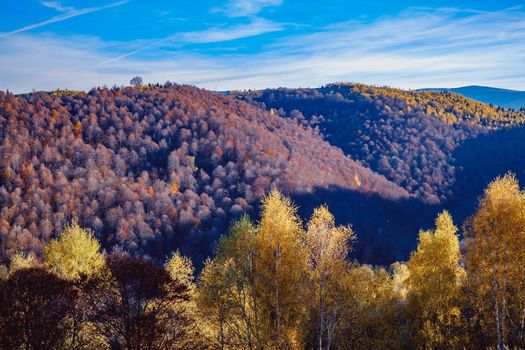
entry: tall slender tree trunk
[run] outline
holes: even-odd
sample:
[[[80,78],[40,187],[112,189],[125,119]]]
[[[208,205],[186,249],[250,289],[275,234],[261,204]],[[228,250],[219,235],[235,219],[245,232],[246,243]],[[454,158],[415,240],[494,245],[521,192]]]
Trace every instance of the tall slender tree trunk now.
[[[327,326],[327,334],[326,345],[325,349],[328,350],[330,350],[334,332],[336,327],[337,322],[338,324],[337,318],[339,317],[335,314],[332,314],[331,320],[329,322]]]
[[[505,350],[502,336],[501,331],[500,312],[498,302],[498,283],[496,279],[493,284],[493,296],[494,300],[495,318],[497,337],[497,349],[500,350]]]
[[[257,349],[261,349],[263,348],[260,334],[260,330],[258,312],[258,307],[255,296],[253,296],[254,314],[254,329],[255,335],[256,347]]]
[[[522,342],[525,325],[525,306],[522,310],[521,316],[520,325],[518,333],[518,343],[520,343]]]
[[[247,287],[243,286],[242,295],[243,293],[243,301],[242,312],[246,327],[248,348],[251,350],[253,350],[252,331],[252,326],[247,305],[248,303],[249,296],[246,295],[246,288]]]
[[[507,313],[506,308],[506,279],[504,275],[503,284],[502,296],[501,311],[501,318],[500,322],[501,322],[502,343],[504,348],[506,347],[505,344],[507,343],[506,338],[507,333],[506,324],[506,317]]]
[[[251,290],[251,294],[252,302],[254,310],[254,323],[253,321],[255,335],[256,345],[256,349],[262,349],[263,347],[260,335],[259,315],[258,308],[258,297],[256,285],[255,283],[257,272],[253,257],[255,252],[252,252],[249,259],[250,263],[250,268],[251,274],[250,278]]]
[[[219,317],[219,335],[220,349],[223,350],[225,346],[224,335],[224,322],[223,317],[221,314]]]
[[[321,274],[319,302],[319,329],[318,350],[323,350],[323,335],[325,327],[325,322],[324,317],[325,319],[324,300],[325,279],[325,275],[324,270]]]
[[[279,282],[278,278],[279,274],[279,267],[281,251],[279,245],[275,252],[275,264],[274,266],[275,272],[274,276],[275,280],[275,306],[276,328],[276,338],[277,344],[280,344],[281,338],[281,317],[279,287]]]

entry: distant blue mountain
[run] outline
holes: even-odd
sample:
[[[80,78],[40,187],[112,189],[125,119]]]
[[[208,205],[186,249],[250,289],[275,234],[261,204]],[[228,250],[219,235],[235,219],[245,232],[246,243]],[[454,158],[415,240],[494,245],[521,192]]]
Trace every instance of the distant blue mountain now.
[[[454,92],[464,96],[481,102],[488,103],[502,107],[517,109],[525,108],[525,91],[520,91],[490,87],[473,85],[469,86],[454,88],[438,88],[418,89],[421,90],[444,91]]]

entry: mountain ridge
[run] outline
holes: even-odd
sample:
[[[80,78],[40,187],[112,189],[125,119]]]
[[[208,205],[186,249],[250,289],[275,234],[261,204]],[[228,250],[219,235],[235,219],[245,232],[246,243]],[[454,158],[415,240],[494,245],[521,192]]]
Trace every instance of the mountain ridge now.
[[[474,85],[469,85],[453,88],[427,88],[417,89],[417,91],[446,91],[453,92],[478,101],[495,105],[505,108],[510,108],[518,110],[518,109],[525,108],[525,91],[516,90],[486,86]]]

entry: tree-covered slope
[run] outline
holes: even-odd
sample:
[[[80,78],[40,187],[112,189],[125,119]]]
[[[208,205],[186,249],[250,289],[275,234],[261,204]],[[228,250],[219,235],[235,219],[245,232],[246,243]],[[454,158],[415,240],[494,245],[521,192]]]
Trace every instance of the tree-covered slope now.
[[[0,92],[0,257],[4,258],[16,251],[32,251],[40,253],[43,242],[55,237],[72,218],[76,217],[81,225],[91,228],[107,250],[120,249],[141,255],[160,258],[177,248],[200,261],[212,252],[216,239],[232,218],[251,212],[262,194],[274,186],[287,193],[307,195],[317,190],[328,190],[335,188],[365,197],[374,196],[390,201],[410,197],[408,192],[346,156],[340,149],[327,143],[314,129],[236,99],[191,87],[167,85],[137,88],[94,89],[88,92],[42,92],[18,96]]]
[[[458,173],[462,168],[453,153],[463,142],[494,131],[522,125],[525,121],[525,113],[487,105],[450,92],[416,91],[374,87],[360,84],[334,84],[314,89],[273,89],[241,94],[240,98],[264,103],[267,108],[279,109],[280,113],[314,127],[318,127],[330,143],[340,148],[348,155],[402,187],[412,194],[428,203],[442,203],[454,196],[452,192]]]

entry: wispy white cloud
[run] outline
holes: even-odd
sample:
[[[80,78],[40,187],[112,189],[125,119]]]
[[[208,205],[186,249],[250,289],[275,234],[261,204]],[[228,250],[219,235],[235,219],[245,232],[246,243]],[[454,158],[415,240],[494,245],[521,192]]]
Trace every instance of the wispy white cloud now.
[[[76,8],[72,7],[63,5],[60,1],[41,1],[40,4],[46,7],[51,8],[59,12],[74,12]]]
[[[184,32],[173,35],[162,39],[150,40],[141,46],[123,54],[100,63],[99,66],[114,62],[162,45],[169,44],[181,45],[182,44],[204,44],[224,42],[246,38],[282,30],[284,27],[280,24],[255,17],[250,23],[231,26],[223,26],[215,27],[200,31]]]
[[[74,88],[87,89],[96,85],[126,84],[131,76],[140,75],[148,82],[163,82],[167,80],[192,84],[211,89],[241,89],[283,86],[316,86],[335,81],[357,81],[374,84],[413,88],[438,86],[449,87],[469,84],[488,85],[525,90],[525,45],[521,45],[525,40],[525,14],[521,8],[496,12],[463,11],[455,9],[436,10],[419,9],[369,22],[350,22],[333,25],[305,35],[291,35],[268,44],[255,53],[237,54],[229,51],[197,54],[162,43],[149,50],[115,60],[113,59],[152,43],[144,42],[117,45],[86,37],[65,38],[24,34],[2,39],[0,57],[0,89],[8,89],[20,92],[35,89]],[[222,41],[239,36],[227,27],[221,33],[212,31],[182,33],[176,39],[199,44]],[[257,30],[245,28],[245,34],[256,34]]]
[[[63,7],[59,2],[55,1],[42,2],[42,5],[52,8],[60,12],[65,12],[61,15],[55,16],[47,20],[31,24],[9,32],[4,33],[0,33],[0,38],[2,38],[10,36],[48,25],[54,23],[60,22],[66,20],[83,15],[123,5],[129,2],[131,0],[124,0],[116,2],[103,6],[80,9],[75,9],[71,7]]]
[[[217,7],[212,9],[212,12],[218,12],[223,13],[229,17],[243,17],[256,15],[260,12],[265,8],[270,7],[275,7],[280,6],[283,2],[283,0],[230,0],[222,7]]]
[[[228,27],[217,27],[201,31],[182,33],[180,36],[180,40],[184,42],[195,43],[210,43],[230,41],[248,37],[257,36],[263,34],[282,30],[283,26],[277,23],[258,18],[256,18],[248,24],[241,24]]]
[[[363,52],[377,52],[431,55],[453,53],[455,49],[464,52],[507,43],[519,46],[519,40],[524,38],[525,24],[525,12],[515,8],[494,12],[468,11],[448,8],[436,10],[415,9],[406,11],[395,17],[386,17],[374,22],[358,22],[354,21],[332,25],[315,33],[291,38],[280,42],[274,45],[274,49],[285,49],[289,51],[304,54],[326,51],[331,54],[356,50]]]

